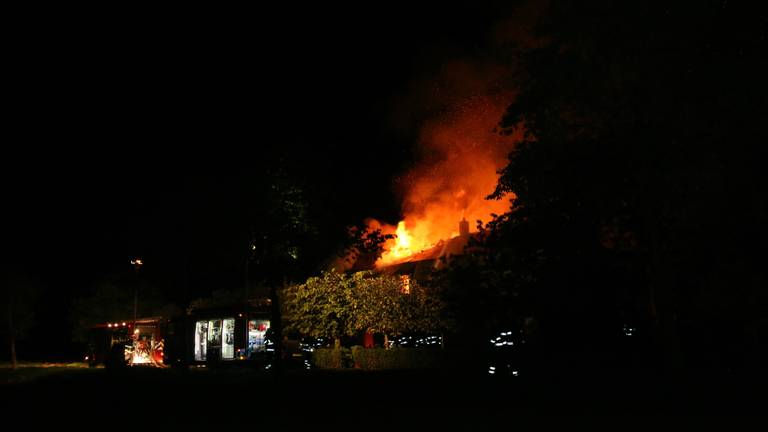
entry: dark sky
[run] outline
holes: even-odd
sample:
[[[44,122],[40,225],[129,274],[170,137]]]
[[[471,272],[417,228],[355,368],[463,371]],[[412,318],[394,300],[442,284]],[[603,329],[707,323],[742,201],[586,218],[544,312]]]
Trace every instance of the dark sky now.
[[[308,186],[314,203],[321,203],[320,229],[330,233],[339,226],[361,222],[368,215],[395,221],[400,210],[392,179],[412,163],[417,125],[394,127],[392,121],[408,97],[409,85],[433,74],[449,59],[482,51],[492,27],[505,13],[505,7],[450,6],[432,7],[381,3],[367,10],[298,5],[242,11],[138,10],[106,11],[62,10],[20,12],[11,42],[13,109],[8,120],[16,131],[4,146],[3,171],[6,223],[6,273],[28,273],[44,281],[49,305],[62,306],[107,275],[129,271],[130,257],[144,256],[148,276],[179,294],[179,284],[192,283],[193,294],[236,284],[241,280],[243,246],[247,244],[248,209],[259,209],[252,190],[259,188],[259,173],[283,156]],[[178,278],[184,267],[191,282]]]

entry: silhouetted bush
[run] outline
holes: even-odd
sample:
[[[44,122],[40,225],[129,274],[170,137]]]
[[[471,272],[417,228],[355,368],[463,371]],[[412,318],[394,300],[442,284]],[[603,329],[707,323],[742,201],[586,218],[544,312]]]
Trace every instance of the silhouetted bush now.
[[[359,369],[370,370],[413,369],[430,369],[440,367],[444,362],[445,355],[443,350],[434,348],[392,348],[388,350],[381,348],[365,348],[362,346],[353,346],[351,350],[354,367]]]
[[[332,348],[319,348],[314,351],[312,355],[312,363],[316,368],[325,369],[338,369],[348,367],[351,363],[351,354],[349,348],[342,348],[338,349]]]

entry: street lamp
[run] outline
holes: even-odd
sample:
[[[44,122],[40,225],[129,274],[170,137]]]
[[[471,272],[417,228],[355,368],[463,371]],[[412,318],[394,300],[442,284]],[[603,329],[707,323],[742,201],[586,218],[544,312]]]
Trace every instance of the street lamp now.
[[[135,258],[130,261],[131,265],[133,265],[135,270],[136,278],[136,284],[134,288],[134,297],[133,318],[133,325],[135,330],[137,317],[138,297],[138,293],[139,271],[143,265],[143,261],[139,258]]]

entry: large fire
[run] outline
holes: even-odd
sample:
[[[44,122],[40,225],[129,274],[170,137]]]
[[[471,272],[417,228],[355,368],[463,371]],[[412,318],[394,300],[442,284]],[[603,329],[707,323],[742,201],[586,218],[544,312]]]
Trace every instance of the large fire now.
[[[393,245],[390,246],[385,255],[389,258],[394,261],[402,259],[412,255],[418,251],[412,245],[412,238],[405,226],[405,221],[400,221],[395,232],[396,238]]]
[[[497,200],[484,199],[495,189],[498,178],[497,171],[505,165],[507,157],[518,137],[514,135],[501,135],[494,130],[511,99],[509,93],[493,96],[473,97],[461,104],[461,108],[453,110],[437,119],[427,122],[422,130],[420,140],[422,155],[421,163],[404,175],[400,182],[403,189],[403,218],[396,226],[369,219],[368,226],[372,229],[380,229],[385,234],[395,234],[396,238],[388,241],[383,256],[377,261],[376,266],[384,266],[404,261],[410,257],[435,246],[442,240],[448,240],[459,235],[459,221],[466,219],[472,228],[477,221],[488,222],[494,214],[500,214],[509,210],[510,204],[509,199]]]

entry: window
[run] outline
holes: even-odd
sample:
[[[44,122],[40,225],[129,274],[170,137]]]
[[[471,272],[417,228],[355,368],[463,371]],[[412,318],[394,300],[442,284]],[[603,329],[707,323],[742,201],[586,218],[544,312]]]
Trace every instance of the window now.
[[[194,353],[196,361],[202,361],[206,360],[207,351],[208,329],[208,321],[197,321],[195,328],[195,342]]]
[[[194,357],[196,361],[206,361],[209,350],[215,356],[217,352],[220,359],[234,359],[234,346],[235,324],[234,318],[226,318],[224,319],[201,320],[196,322],[194,341]]]
[[[262,352],[266,350],[265,341],[265,335],[270,326],[270,320],[249,320],[248,325],[248,353],[258,352]]]
[[[401,288],[401,292],[405,294],[410,294],[411,288],[411,283],[410,276],[408,275],[400,275]]]
[[[223,336],[221,353],[223,359],[234,359],[234,344],[235,322],[234,318],[228,318],[223,320]]]

